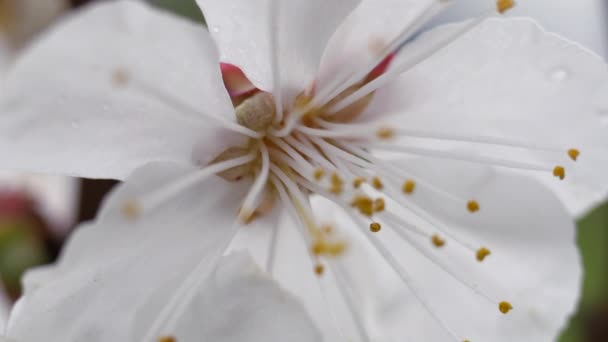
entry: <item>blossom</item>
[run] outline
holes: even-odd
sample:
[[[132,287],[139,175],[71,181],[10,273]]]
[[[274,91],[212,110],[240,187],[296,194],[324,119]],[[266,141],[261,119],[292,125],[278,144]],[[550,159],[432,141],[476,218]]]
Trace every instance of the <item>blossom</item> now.
[[[141,240],[141,234],[124,234],[125,226],[115,225],[102,227],[99,221],[96,225],[86,224],[79,228],[71,238],[58,263],[30,271],[24,279],[25,295],[20,299],[12,313],[6,331],[9,341],[27,342],[42,341],[141,341],[152,340],[146,337],[160,313],[171,306],[181,313],[166,323],[172,326],[172,334],[160,337],[159,341],[195,341],[206,340],[223,342],[246,341],[311,341],[320,339],[318,333],[307,314],[294,297],[286,293],[256,267],[252,260],[242,253],[222,257],[219,249],[207,248],[196,253],[201,260],[220,259],[217,269],[209,263],[198,266],[197,278],[189,278],[188,302],[175,301],[178,283],[186,280],[190,265],[180,262],[186,253],[192,255],[193,249],[176,251],[169,248],[170,234],[155,235],[146,241]],[[200,243],[203,232],[190,225],[179,226],[180,237],[190,236],[193,245]],[[109,234],[121,237],[121,243],[104,244],[105,236]],[[88,248],[90,241],[100,241],[96,248]],[[136,243],[140,245],[141,249],[124,248]],[[147,226],[145,230],[151,232],[161,227]],[[157,250],[151,256],[146,250]]]
[[[104,226],[132,227],[141,240],[151,239],[178,254],[170,257],[195,275],[201,251],[247,248],[286,289],[298,294],[326,340],[346,339],[359,340],[409,338],[429,340],[549,340],[554,338],[577,302],[580,275],[572,218],[554,194],[576,215],[605,197],[606,141],[600,119],[608,107],[604,95],[608,82],[607,64],[582,48],[546,32],[529,20],[487,19],[488,15],[413,37],[426,20],[448,5],[450,1],[243,1],[223,2],[198,0],[210,27],[209,33],[198,26],[129,0],[93,6],[59,26],[29,51],[13,69],[2,103],[0,157],[12,168],[125,180],[99,217]],[[180,313],[167,309],[150,329],[152,337],[172,334],[169,322]],[[85,249],[121,242],[125,230],[78,244]],[[499,11],[505,11],[513,2],[500,0]],[[188,233],[203,227],[198,239]],[[364,255],[354,263],[347,258]],[[129,248],[144,248],[133,242]]]

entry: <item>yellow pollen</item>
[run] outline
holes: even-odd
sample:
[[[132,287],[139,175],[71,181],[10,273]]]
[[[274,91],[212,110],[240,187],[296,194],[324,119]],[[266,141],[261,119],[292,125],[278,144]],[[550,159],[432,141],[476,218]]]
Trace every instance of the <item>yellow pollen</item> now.
[[[177,339],[175,337],[169,336],[165,336],[158,339],[158,342],[177,342]]]
[[[314,179],[318,181],[320,181],[323,177],[325,173],[324,169],[322,168],[316,168],[313,174]]]
[[[512,310],[513,308],[513,307],[509,302],[503,301],[501,302],[500,302],[498,306],[501,313],[506,314]]]
[[[381,139],[389,139],[393,138],[395,133],[394,130],[390,128],[384,127],[385,128],[380,128],[376,133],[377,137]]]
[[[330,242],[323,240],[317,240],[313,245],[311,250],[313,254],[319,256],[323,255],[325,256],[336,257],[342,255],[346,249],[346,244],[343,242]]]
[[[381,190],[385,187],[384,186],[382,182],[379,177],[373,177],[372,181],[372,185],[375,189],[380,190]]]
[[[374,202],[370,197],[366,196],[356,196],[354,200],[351,202],[351,206],[358,209],[360,213],[367,216],[371,216],[374,212]]]
[[[444,246],[446,242],[445,241],[445,240],[441,238],[441,237],[436,234],[434,235],[433,235],[431,240],[434,245],[439,248]]]
[[[577,149],[569,149],[568,152],[568,156],[574,161],[576,161],[580,154],[580,151]]]
[[[333,227],[329,225],[326,225],[321,228],[323,232],[323,233],[328,234],[332,234],[334,231]]]
[[[416,183],[412,180],[406,180],[404,184],[402,189],[404,193],[409,194],[413,193],[415,189],[416,185]]]
[[[485,260],[485,258],[491,254],[491,251],[488,249],[484,247],[481,248],[476,251],[476,257],[479,262],[481,262]]]
[[[381,226],[380,223],[374,222],[370,224],[370,231],[376,233],[380,231],[381,230]]]
[[[353,187],[357,189],[360,188],[361,185],[366,182],[366,179],[362,177],[358,177],[353,180]]]
[[[374,211],[377,212],[381,212],[385,210],[385,202],[383,198],[376,198],[374,202]]]
[[[341,194],[343,190],[344,180],[343,182],[342,178],[335,172],[331,174],[330,183],[331,184],[329,190],[332,193],[337,194]]]
[[[137,219],[140,215],[141,213],[141,209],[137,202],[134,200],[130,200],[126,202],[125,202],[122,207],[122,214],[128,219],[133,220]]]
[[[504,14],[507,11],[515,6],[515,1],[511,0],[497,0],[497,10],[500,14]]]
[[[479,211],[480,207],[478,202],[474,200],[472,200],[467,203],[467,209],[472,213]]]
[[[563,166],[559,166],[559,165],[554,168],[553,173],[554,176],[560,178],[558,179],[563,180],[565,177],[565,169]]]
[[[324,266],[321,264],[319,263],[315,265],[314,271],[317,275],[318,276],[322,276],[324,272]]]

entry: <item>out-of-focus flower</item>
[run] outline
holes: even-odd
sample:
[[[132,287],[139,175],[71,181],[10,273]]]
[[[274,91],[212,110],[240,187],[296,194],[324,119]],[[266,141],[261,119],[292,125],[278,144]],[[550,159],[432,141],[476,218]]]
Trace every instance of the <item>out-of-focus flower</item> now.
[[[175,266],[200,278],[197,263],[210,248],[221,253],[237,234],[233,248],[266,249],[255,257],[287,288],[308,299],[316,276],[336,294],[340,305],[324,307],[324,292],[304,303],[327,340],[408,337],[425,341],[466,340],[549,340],[554,338],[577,302],[580,274],[572,220],[557,198],[536,179],[551,185],[574,212],[604,198],[607,142],[599,118],[608,107],[603,95],[608,85],[608,70],[602,60],[525,20],[477,19],[436,29],[397,49],[412,38],[418,28],[450,2],[429,0],[403,1],[244,1],[225,2],[198,0],[220,52],[203,28],[133,1],[119,1],[89,8],[55,29],[22,57],[10,76],[0,118],[0,157],[14,168],[83,176],[122,179],[138,168],[111,198],[99,218],[102,227],[121,227],[97,239],[73,244],[87,250],[115,243],[144,257],[168,249]],[[376,268],[389,268],[391,275],[368,279],[369,288],[380,285],[379,299],[363,308],[354,274],[364,268],[344,262],[347,256],[360,250],[377,252]],[[160,311],[145,335],[151,338],[171,334],[181,311],[172,307]],[[322,226],[321,210],[331,207],[326,201],[319,209],[309,202],[328,198],[343,217],[340,226]],[[175,285],[177,301],[188,302],[188,281]],[[132,266],[143,266],[127,263],[116,271],[127,280]],[[109,276],[97,270],[91,277],[102,285]],[[300,240],[299,246],[282,237],[288,230]],[[381,309],[379,322],[370,322],[368,313]],[[352,241],[353,233],[365,237],[363,245]],[[503,12],[512,2],[500,0],[497,7]],[[334,319],[352,329],[335,329]],[[125,242],[124,234],[140,234]]]
[[[185,247],[180,239],[173,238],[161,219],[158,226],[140,227],[136,229],[119,225],[101,226],[85,225],[75,232],[57,264],[30,271],[24,279],[25,293],[12,311],[5,335],[12,342],[72,342],[83,341],[96,342],[119,341],[198,341],[231,342],[262,341],[279,342],[286,341],[307,342],[320,340],[319,333],[302,306],[291,296],[282,290],[257,268],[245,254],[237,254],[221,257],[221,249],[213,248],[214,238],[191,224],[174,226],[179,237],[189,237],[193,245]],[[162,323],[171,327],[171,334],[158,339],[150,337],[150,330]],[[166,310],[172,310],[176,313],[170,321],[158,321]],[[196,272],[187,277],[197,260]],[[118,238],[121,242],[107,239],[108,234]],[[183,263],[186,255],[195,263]]]

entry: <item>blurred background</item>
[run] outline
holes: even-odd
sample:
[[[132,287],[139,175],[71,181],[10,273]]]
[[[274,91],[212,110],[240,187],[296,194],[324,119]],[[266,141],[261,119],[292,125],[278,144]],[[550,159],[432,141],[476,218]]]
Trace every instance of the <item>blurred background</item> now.
[[[75,179],[67,177],[0,172],[0,328],[11,304],[20,294],[20,278],[23,272],[30,267],[51,262],[55,259],[66,237],[74,226],[80,222],[93,218],[103,196],[116,184],[112,181]],[[608,203],[596,209],[578,222],[578,241],[584,261],[585,275],[582,300],[578,311],[561,337],[560,342],[608,342]],[[582,44],[606,59],[608,55],[608,0],[553,0],[549,1],[521,0],[511,15],[533,17],[547,29]],[[93,0],[0,0],[0,88],[2,84],[2,76],[22,49],[39,34],[76,8]],[[487,8],[489,0],[460,0],[446,13],[435,20],[431,26],[480,14]],[[204,19],[193,0],[148,0],[153,4],[202,23]]]

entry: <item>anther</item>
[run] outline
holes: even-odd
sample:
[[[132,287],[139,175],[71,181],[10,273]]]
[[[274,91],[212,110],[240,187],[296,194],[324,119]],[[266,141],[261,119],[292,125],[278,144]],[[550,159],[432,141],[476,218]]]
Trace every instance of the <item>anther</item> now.
[[[331,185],[329,191],[332,193],[337,194],[341,194],[343,190],[344,181],[342,179],[336,172],[333,172],[330,178],[330,183]]]
[[[314,170],[313,176],[315,180],[320,181],[323,177],[325,173],[324,169],[322,168],[318,168]]]
[[[373,177],[372,182],[373,183],[371,183],[374,188],[378,190],[382,190],[384,187],[383,183],[382,182],[379,177]]]
[[[498,13],[503,14],[507,11],[515,6],[515,1],[513,0],[497,0],[497,9]]]
[[[322,276],[324,272],[325,269],[323,265],[319,263],[315,265],[314,271],[317,276]]]
[[[158,342],[177,342],[177,339],[175,337],[171,336],[163,336],[165,337],[160,337],[158,340]]]
[[[374,212],[381,212],[385,210],[385,202],[383,198],[376,198],[374,202]]]
[[[393,138],[395,134],[394,130],[390,128],[384,127],[385,128],[380,128],[376,133],[377,137],[381,139],[389,139]]]
[[[473,213],[479,211],[480,207],[478,202],[474,200],[472,200],[467,203],[467,208],[469,212]]]
[[[574,161],[576,161],[580,154],[580,151],[577,149],[572,148],[574,149],[568,149],[568,156]]]
[[[561,180],[563,180],[565,177],[565,168],[562,166],[557,165],[553,170],[553,175]]]
[[[374,212],[374,202],[370,197],[366,196],[356,196],[354,200],[351,202],[351,206],[358,209],[361,214],[368,216],[372,216]]]
[[[406,180],[404,184],[403,185],[402,189],[404,193],[409,194],[413,193],[415,189],[416,185],[416,183],[412,180]]]
[[[358,177],[353,180],[353,187],[357,189],[360,188],[361,185],[366,182],[366,179],[362,177]]]
[[[501,302],[500,302],[498,306],[501,313],[506,314],[512,310],[513,308],[513,307],[509,302],[503,301]]]
[[[439,248],[444,246],[446,242],[446,241],[439,236],[439,235],[436,234],[432,236],[431,240],[434,245]]]
[[[138,203],[134,200],[128,200],[128,201],[124,203],[121,209],[122,213],[126,218],[130,220],[134,220],[138,218],[139,217],[141,213],[141,209]]]
[[[481,262],[485,260],[485,258],[491,254],[491,251],[487,248],[483,247],[479,249],[478,249],[476,253],[476,257],[479,262]]]
[[[381,230],[381,226],[380,223],[374,222],[370,224],[370,231],[376,233],[380,231]]]

